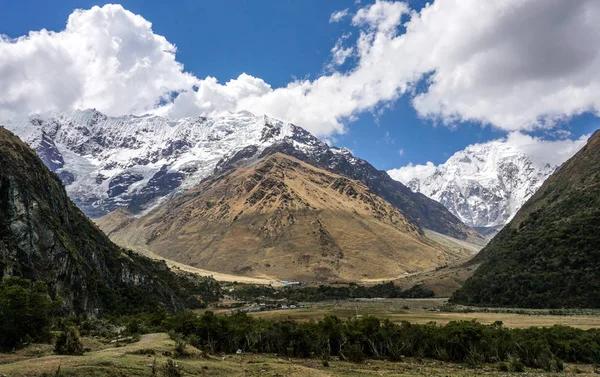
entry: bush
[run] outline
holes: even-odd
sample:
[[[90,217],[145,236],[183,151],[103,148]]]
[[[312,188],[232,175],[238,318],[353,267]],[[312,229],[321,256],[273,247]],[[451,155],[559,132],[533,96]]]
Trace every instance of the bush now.
[[[521,373],[525,371],[525,367],[521,360],[515,357],[511,357],[509,360],[508,367],[509,365],[509,370],[507,371],[512,372]]]
[[[168,377],[179,377],[183,376],[182,369],[179,365],[177,365],[175,361],[171,359],[168,359],[162,368],[163,376]]]
[[[183,340],[177,340],[176,343],[175,352],[175,356],[178,357],[182,357],[187,355],[186,346],[187,346],[187,342]]]
[[[363,362],[366,358],[366,356],[364,352],[361,344],[357,342],[357,343],[350,344],[349,346],[345,347],[343,354],[347,360],[352,362],[359,363]]]
[[[60,333],[56,340],[54,351],[55,353],[63,355],[83,355],[84,349],[78,330],[74,327],[69,327],[64,331]]]

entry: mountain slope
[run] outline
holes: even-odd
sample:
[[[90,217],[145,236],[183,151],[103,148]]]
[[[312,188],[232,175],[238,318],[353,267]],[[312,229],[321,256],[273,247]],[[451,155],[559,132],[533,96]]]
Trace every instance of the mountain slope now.
[[[196,187],[170,200],[138,219],[131,221],[121,213],[111,214],[98,223],[106,224],[108,233],[115,242],[142,251],[148,251],[189,265],[220,272],[254,276],[269,276],[279,280],[321,281],[326,280],[356,280],[375,278],[395,278],[404,274],[436,267],[466,257],[468,253],[464,251],[448,252],[422,235],[418,227],[408,220],[403,213],[379,197],[360,182],[312,166],[292,157],[279,153],[271,153],[264,158],[247,161],[240,166],[209,177]]]
[[[367,162],[355,157],[347,150],[330,147],[300,127],[264,116],[258,117],[246,112],[211,118],[198,117],[173,120],[150,115],[136,116],[108,117],[94,110],[87,110],[70,113],[57,113],[46,116],[36,116],[10,121],[5,125],[33,147],[45,164],[58,174],[65,184],[70,197],[90,217],[99,217],[119,208],[126,208],[134,214],[144,213],[176,194],[195,186],[203,179],[230,166],[232,162],[280,151],[294,156],[319,167],[360,180],[378,194],[400,209],[419,226],[462,239],[479,237],[476,233],[438,203],[420,194],[414,194],[402,184],[393,180],[384,171],[379,171]]]
[[[493,141],[488,143],[471,145],[450,157],[444,164],[428,169],[426,174],[415,177],[402,169],[389,172],[392,177],[402,181],[414,192],[419,192],[439,202],[466,224],[484,233],[494,233],[508,222],[525,202],[555,170],[556,166],[535,160],[514,145],[500,141]]]
[[[112,243],[69,199],[58,177],[49,170],[29,147],[8,131],[0,126],[0,279],[10,276],[20,276],[34,280],[42,280],[47,283],[53,295],[63,298],[66,309],[79,313],[94,315],[110,313],[118,314],[162,306],[171,311],[183,308],[195,289],[210,288],[210,280],[195,282],[172,274],[163,263],[159,263],[121,249]]]
[[[600,307],[600,131],[596,131],[585,146],[573,157],[560,167],[525,204],[508,225],[482,250],[472,263],[482,263],[475,273],[454,296],[454,301],[469,304],[505,306],[540,307]]]

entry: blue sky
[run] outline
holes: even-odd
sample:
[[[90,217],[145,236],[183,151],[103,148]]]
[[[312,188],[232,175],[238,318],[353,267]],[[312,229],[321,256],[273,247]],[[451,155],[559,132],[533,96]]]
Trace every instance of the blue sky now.
[[[221,83],[236,79],[243,73],[262,80],[274,88],[284,87],[297,78],[314,80],[321,76],[330,74],[331,49],[344,34],[352,33],[344,42],[347,47],[355,44],[360,32],[350,21],[352,14],[372,3],[334,0],[283,1],[266,0],[244,1],[239,0],[217,1],[180,0],[172,2],[152,1],[120,1],[123,8],[152,22],[152,31],[177,46],[176,60],[184,65],[184,70],[199,79],[212,75]],[[337,145],[349,148],[358,156],[366,159],[381,169],[392,169],[410,163],[422,164],[428,161],[442,163],[453,153],[472,143],[479,143],[506,136],[507,132],[522,129],[538,137],[551,140],[564,135],[555,131],[561,129],[571,131],[569,138],[575,139],[598,128],[598,118],[591,113],[557,107],[556,113],[562,117],[552,128],[541,130],[531,127],[511,128],[503,123],[483,126],[481,121],[453,120],[449,126],[439,119],[433,120],[420,116],[411,101],[414,95],[408,92],[392,100],[385,100],[368,110],[360,109],[354,112],[352,118],[341,117],[345,133],[332,132],[321,136]],[[94,1],[28,1],[12,2],[1,0],[0,5],[0,33],[14,39],[43,28],[58,32],[62,31],[70,14],[77,8],[87,9],[105,3]],[[355,56],[334,69],[343,74],[351,71],[359,58]],[[340,22],[330,23],[330,16],[333,12],[347,8],[350,15]],[[413,1],[408,3],[413,10],[418,11],[424,6],[423,2]],[[594,106],[582,100],[582,106],[595,111]],[[395,32],[401,35],[405,30],[400,26]],[[476,112],[474,118],[487,116]],[[419,84],[413,89],[419,92]],[[556,92],[561,88],[551,87]],[[552,108],[543,111],[554,112]]]

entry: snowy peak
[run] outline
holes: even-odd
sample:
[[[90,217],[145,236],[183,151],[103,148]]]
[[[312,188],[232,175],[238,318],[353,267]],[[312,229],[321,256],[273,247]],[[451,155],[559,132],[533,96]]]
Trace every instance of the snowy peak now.
[[[444,164],[437,166],[430,165],[411,174],[406,171],[401,174],[390,172],[393,178],[404,181],[411,190],[421,193],[441,203],[466,224],[478,228],[500,228],[510,220],[522,205],[541,185],[544,181],[557,168],[545,162],[533,159],[514,145],[499,140],[483,144],[472,145],[454,154]]]
[[[90,217],[99,217],[119,208],[126,208],[136,215],[144,214],[169,198],[195,186],[211,175],[245,164],[251,164],[271,154],[279,152],[292,156],[314,166],[361,181],[377,194],[402,211],[408,219],[419,226],[462,239],[479,237],[475,231],[465,225],[440,204],[422,195],[414,193],[401,183],[393,180],[384,172],[378,170],[366,161],[356,157],[347,149],[331,147],[300,127],[265,116],[257,116],[246,111],[218,117],[196,117],[177,119],[169,119],[154,115],[109,117],[95,110],[67,112],[32,116],[7,122],[5,126],[31,145],[48,166],[61,178],[71,199]]]
[[[134,210],[140,211],[151,208],[173,193],[190,188],[212,173],[220,160],[250,145],[254,145],[261,150],[277,141],[290,137],[298,136],[299,144],[310,146],[321,142],[305,131],[284,122],[264,116],[255,116],[247,111],[214,118],[198,117],[173,120],[154,115],[109,117],[95,110],[88,110],[34,116],[6,122],[5,126],[17,134],[35,150],[49,168],[59,175],[67,187],[68,193],[87,214],[93,217],[100,216],[120,207],[132,206]]]

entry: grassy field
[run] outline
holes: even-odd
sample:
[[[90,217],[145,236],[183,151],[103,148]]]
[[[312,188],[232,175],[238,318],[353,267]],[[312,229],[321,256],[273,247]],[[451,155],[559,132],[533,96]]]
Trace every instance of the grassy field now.
[[[185,376],[340,376],[344,377],[369,376],[450,376],[458,377],[476,376],[591,376],[600,374],[600,368],[593,365],[566,364],[565,372],[553,373],[528,368],[526,374],[501,372],[498,364],[483,364],[479,367],[427,359],[406,358],[403,362],[369,361],[360,364],[347,362],[333,358],[326,363],[319,359],[293,359],[267,355],[243,354],[239,355],[223,354],[208,355],[187,344],[185,356],[174,359]],[[84,345],[88,351],[82,356],[68,356],[54,355],[51,345],[31,345],[14,353],[0,354],[0,376],[20,377],[29,376],[168,376],[163,369],[166,363],[175,353],[175,344],[166,333],[144,334],[137,342],[117,346],[109,340],[84,338]],[[326,315],[349,317],[368,314],[398,322],[426,323],[433,321],[441,324],[454,320],[476,320],[482,323],[503,322],[506,327],[550,326],[558,324],[582,328],[600,328],[600,316],[597,311],[574,312],[585,314],[567,315],[553,315],[547,310],[516,310],[506,313],[504,309],[495,309],[499,312],[447,312],[448,307],[445,299],[381,299],[314,303],[305,309],[283,310],[255,313],[249,315],[272,319],[289,318],[300,321],[321,319]],[[458,307],[453,310],[474,310],[470,308]]]
[[[506,327],[521,328],[536,326],[544,326],[563,325],[585,329],[594,328],[600,328],[600,312],[592,312],[588,314],[570,315],[550,315],[548,311],[538,311],[534,310],[520,311],[528,314],[493,312],[471,312],[467,313],[442,311],[447,300],[443,299],[382,299],[376,300],[339,301],[309,304],[307,309],[279,310],[253,313],[249,315],[270,319],[291,319],[299,321],[318,320],[328,315],[333,315],[343,318],[365,315],[371,315],[381,318],[386,318],[396,323],[404,321],[421,324],[433,321],[442,324],[458,320],[475,320],[486,325],[501,320]]]
[[[463,365],[425,359],[408,359],[403,362],[396,363],[380,361],[370,361],[360,364],[331,360],[326,367],[320,359],[297,359],[279,358],[274,355],[204,355],[192,346],[187,346],[188,356],[175,360],[185,376],[272,376],[312,376],[316,377],[327,376],[353,377],[358,376],[451,376],[460,377],[477,375],[482,376],[510,376],[514,374],[499,371],[496,365],[488,364],[476,369]],[[165,375],[162,368],[175,348],[174,342],[164,333],[143,335],[139,342],[119,347],[104,348],[96,344],[97,350],[89,352],[82,356],[70,356],[44,355],[50,352],[49,346],[33,346],[12,354],[0,355],[0,375],[13,377],[26,376],[152,376],[152,367],[154,363],[157,372],[156,377]],[[564,373],[551,373],[528,369],[526,376],[563,376],[567,375],[590,376],[594,375],[594,366],[568,364]]]

